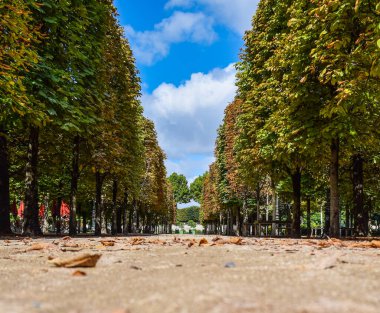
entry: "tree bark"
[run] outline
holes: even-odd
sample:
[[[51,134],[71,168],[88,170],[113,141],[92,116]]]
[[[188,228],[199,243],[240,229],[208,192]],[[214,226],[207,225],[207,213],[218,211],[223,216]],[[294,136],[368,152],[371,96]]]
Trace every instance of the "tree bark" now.
[[[69,230],[69,234],[74,236],[77,232],[76,222],[77,200],[77,195],[79,175],[79,159],[80,139],[77,134],[74,138],[72,154],[72,167],[71,180],[70,203],[70,209]]]
[[[332,140],[331,147],[331,152],[330,175],[330,233],[331,237],[340,237],[340,220],[339,199],[339,180],[338,182],[339,177],[338,173],[339,169],[339,139],[337,138]]]
[[[97,170],[95,174],[96,182],[96,192],[95,213],[95,235],[97,236],[101,235],[101,229],[102,225],[101,221],[102,209],[102,188],[104,179],[104,175],[103,175]]]
[[[113,190],[112,205],[113,205],[111,217],[112,221],[111,222],[111,234],[114,235],[118,232],[118,224],[117,217],[118,215],[117,210],[118,212],[117,205],[117,199],[118,183],[116,179],[114,179],[113,182]]]
[[[326,192],[326,197],[325,214],[324,218],[325,222],[325,225],[324,232],[326,235],[330,235],[330,212],[331,214],[330,205],[331,198],[330,193],[330,189],[327,189]]]
[[[278,218],[278,212],[277,203],[278,197],[274,183],[272,181],[272,227],[271,234],[272,236],[276,236],[277,234],[277,225],[275,222]]]
[[[296,238],[302,237],[301,236],[301,226],[300,228],[301,220],[301,172],[299,168],[297,168],[297,170],[291,176],[292,180],[293,192],[293,205],[292,232],[292,236]]]
[[[133,200],[132,206],[129,211],[129,215],[128,220],[129,218],[127,230],[128,233],[132,233],[133,231],[133,219],[135,204],[135,200]]]
[[[310,197],[307,197],[306,201],[307,205],[307,237],[310,237],[311,235],[311,201]]]
[[[128,232],[128,194],[126,191],[124,194],[124,198],[123,215],[123,234],[127,234]]]
[[[236,212],[236,224],[237,228],[236,233],[237,236],[241,236],[242,235],[242,231],[241,214],[241,209],[240,205],[237,205]]]
[[[261,192],[260,188],[259,183],[256,190],[256,209],[257,221],[259,222],[261,220],[260,215],[260,190]]]
[[[83,226],[82,224],[83,228],[82,226],[82,231],[85,235],[87,232],[87,212],[83,211],[82,214]]]
[[[249,236],[249,229],[248,214],[247,197],[244,193],[243,201],[243,205],[242,209],[243,213],[243,224],[242,235],[245,236]]]
[[[39,128],[34,126],[30,126],[29,141],[28,145],[27,158],[26,168],[25,191],[25,205],[23,227],[23,234],[28,235],[42,235],[39,220],[38,192],[38,161],[39,139]]]
[[[9,169],[8,152],[7,141],[5,129],[0,126],[0,234],[8,234],[12,233],[11,229],[10,216],[10,200],[9,177]]]
[[[365,208],[364,203],[364,194],[363,171],[363,165],[364,161],[360,153],[353,156],[353,187],[354,209],[355,232],[358,236],[359,234],[368,235],[368,221],[369,217],[368,212]]]
[[[57,199],[55,211],[55,220],[56,234],[59,235],[61,234],[61,213],[60,211],[62,203],[62,198],[60,195]]]

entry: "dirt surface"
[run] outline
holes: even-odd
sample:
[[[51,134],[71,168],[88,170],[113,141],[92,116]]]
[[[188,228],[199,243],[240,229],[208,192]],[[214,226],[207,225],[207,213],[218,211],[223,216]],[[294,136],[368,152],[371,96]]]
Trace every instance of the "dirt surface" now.
[[[371,312],[378,313],[380,309],[380,241],[362,242],[331,240],[245,239],[209,236],[183,236],[166,235],[157,237],[79,238],[41,239],[18,239],[0,240],[0,312],[19,313],[49,312],[92,313],[127,313],[174,312],[178,313],[281,312]],[[48,259],[80,257],[85,253],[102,255],[94,268],[71,268],[57,267]]]

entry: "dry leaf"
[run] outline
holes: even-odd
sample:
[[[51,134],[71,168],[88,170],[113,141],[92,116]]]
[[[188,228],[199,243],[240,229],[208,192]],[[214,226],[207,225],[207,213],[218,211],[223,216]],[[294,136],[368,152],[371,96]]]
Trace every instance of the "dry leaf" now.
[[[380,248],[380,240],[373,240],[372,239],[371,244],[373,248]]]
[[[140,245],[144,243],[145,241],[145,239],[140,237],[135,237],[137,238],[133,238],[131,244],[134,245]]]
[[[173,240],[173,242],[177,243],[181,243],[181,239],[177,237],[174,237]]]
[[[79,247],[78,243],[72,242],[66,242],[61,246],[66,247],[75,248]]]
[[[199,243],[199,247],[200,246],[207,244],[208,244],[208,242],[206,238],[201,238]]]
[[[242,244],[242,240],[244,240],[240,237],[232,237],[234,238],[230,238],[230,243],[233,244],[240,245]]]
[[[83,248],[81,247],[64,247],[60,248],[61,251],[66,252],[77,252],[83,250]]]
[[[188,243],[188,246],[189,248],[193,246],[194,244],[194,242],[192,241]]]
[[[74,267],[95,267],[97,262],[100,258],[101,254],[83,254],[75,257],[62,259],[58,258],[48,261],[48,262],[53,264],[59,267],[73,268]]]
[[[100,241],[102,245],[107,246],[113,246],[115,245],[115,241],[113,240],[102,240]]]
[[[73,239],[69,236],[65,236],[62,238],[61,239],[65,241],[67,240],[69,240]]]
[[[35,243],[33,244],[28,248],[25,250],[27,251],[42,250],[48,247],[49,245],[50,244],[42,243]]]
[[[325,240],[322,240],[318,242],[318,246],[323,247],[321,248],[326,248],[331,246],[332,244],[332,243]]]
[[[72,274],[72,276],[81,277],[88,275],[86,273],[86,272],[78,270],[74,271]]]

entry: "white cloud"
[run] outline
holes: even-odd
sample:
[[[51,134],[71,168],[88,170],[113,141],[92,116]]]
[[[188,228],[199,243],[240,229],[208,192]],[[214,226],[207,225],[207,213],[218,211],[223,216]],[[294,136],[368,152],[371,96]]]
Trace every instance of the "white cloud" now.
[[[172,44],[184,42],[191,42],[203,44],[210,44],[216,40],[217,36],[213,29],[213,19],[202,13],[190,13],[180,12],[176,11],[168,18],[164,19],[159,23],[155,25],[153,30],[149,31],[136,31],[129,25],[125,26],[125,32],[131,43],[137,60],[143,64],[150,65],[168,55]]]
[[[218,23],[225,25],[239,34],[243,34],[245,30],[251,29],[251,20],[259,1],[257,0],[171,0],[166,3],[165,8],[169,9],[178,8],[188,8],[192,6],[203,6],[207,12],[214,16]]]
[[[184,8],[188,8],[192,6],[193,4],[193,0],[171,0],[165,4],[165,9],[170,9],[178,7]]]
[[[198,73],[192,74],[190,79],[178,86],[171,84],[163,83],[150,94],[144,94],[142,100],[146,115],[154,121],[157,129],[160,144],[168,155],[167,165],[169,174],[174,171],[183,173],[188,179],[201,174],[208,169],[208,165],[212,162],[216,131],[222,120],[224,110],[227,104],[233,100],[236,91],[235,80],[235,69],[233,64],[221,69],[215,69],[208,73]]]

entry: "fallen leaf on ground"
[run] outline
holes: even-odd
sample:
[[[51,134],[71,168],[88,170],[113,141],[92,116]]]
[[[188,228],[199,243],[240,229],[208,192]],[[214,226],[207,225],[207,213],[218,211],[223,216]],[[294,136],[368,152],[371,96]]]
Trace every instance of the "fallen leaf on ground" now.
[[[232,244],[241,245],[243,240],[241,237],[232,237],[234,238],[230,238],[230,243]]]
[[[59,249],[64,252],[78,252],[84,249],[81,247],[63,247]]]
[[[65,236],[62,238],[61,239],[65,241],[67,240],[69,240],[73,239],[69,236]]]
[[[78,270],[74,272],[73,271],[72,276],[81,277],[88,275],[86,273],[86,272]]]
[[[145,239],[140,237],[135,237],[137,238],[133,238],[131,242],[132,245],[140,245],[144,243],[145,241]]]
[[[322,240],[318,242],[318,246],[324,248],[330,247],[332,244],[332,243],[325,240]]]
[[[28,248],[25,250],[27,251],[42,250],[48,247],[49,245],[50,244],[42,243],[35,243],[33,244]]]
[[[177,243],[181,243],[181,239],[177,237],[174,237],[173,240],[173,242]]]
[[[206,238],[201,238],[199,243],[199,247],[200,246],[207,244],[208,244],[208,242]]]
[[[113,246],[115,245],[115,241],[113,240],[102,240],[100,241],[102,245],[107,246]]]
[[[58,258],[51,260],[47,261],[59,267],[73,268],[74,267],[95,267],[97,262],[100,258],[101,254],[83,254],[81,255],[64,259]]]
[[[66,242],[61,246],[66,247],[76,248],[79,247],[79,244],[74,242]]]
[[[189,248],[193,246],[194,245],[194,241],[193,243],[192,241],[188,243],[188,246]]]
[[[373,240],[372,239],[371,244],[373,248],[380,248],[380,240]]]
[[[130,266],[131,269],[138,270],[142,270],[142,268],[137,266],[131,265],[133,266]]]

